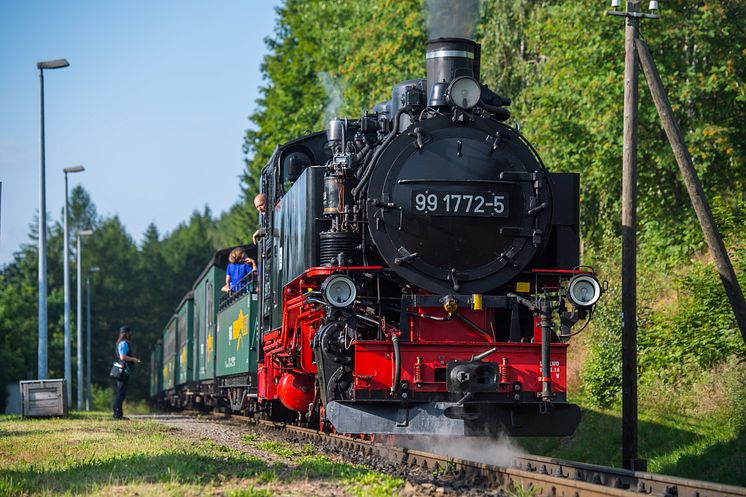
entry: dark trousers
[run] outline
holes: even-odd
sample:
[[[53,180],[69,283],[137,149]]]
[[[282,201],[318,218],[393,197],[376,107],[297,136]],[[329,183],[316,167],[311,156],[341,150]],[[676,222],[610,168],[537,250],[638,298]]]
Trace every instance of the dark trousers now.
[[[123,380],[114,380],[115,399],[113,409],[113,413],[115,418],[121,418],[123,415],[122,407],[127,391],[129,378],[127,377]]]

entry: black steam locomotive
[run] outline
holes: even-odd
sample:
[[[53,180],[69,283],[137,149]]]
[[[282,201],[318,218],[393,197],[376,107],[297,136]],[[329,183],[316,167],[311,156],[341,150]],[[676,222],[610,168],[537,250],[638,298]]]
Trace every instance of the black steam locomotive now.
[[[393,87],[392,98],[358,119],[333,119],[325,132],[309,134],[278,147],[262,172],[261,189],[268,199],[259,249],[260,267],[256,377],[249,378],[248,401],[258,413],[269,403],[278,402],[302,420],[344,433],[495,435],[502,431],[514,435],[571,435],[579,421],[579,409],[566,398],[566,353],[572,326],[590,318],[603,289],[591,270],[579,266],[579,175],[549,173],[531,144],[514,128],[507,125],[509,101],[480,83],[480,45],[470,40],[443,38],[428,41],[426,55],[427,78],[405,81]]]

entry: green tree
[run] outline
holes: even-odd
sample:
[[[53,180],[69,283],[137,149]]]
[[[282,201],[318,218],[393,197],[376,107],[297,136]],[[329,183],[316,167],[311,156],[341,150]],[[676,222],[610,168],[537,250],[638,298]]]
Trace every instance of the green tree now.
[[[36,276],[36,252],[27,249],[16,253],[12,262],[0,271],[0,412],[4,412],[6,398],[5,393],[5,386],[12,381],[35,378],[37,365],[37,343],[38,330]]]
[[[581,190],[583,238],[590,260],[618,263],[619,243],[610,243],[618,237],[620,216],[623,79],[623,21],[602,17],[600,12],[581,3],[549,2],[533,9],[527,28],[528,47],[537,64],[515,101],[514,112],[552,170],[581,172]],[[639,342],[643,375],[686,361],[706,366],[742,349],[732,338],[737,335],[734,320],[712,268],[700,268],[701,262],[691,261],[692,253],[702,249],[702,237],[653,104],[641,75],[639,134],[639,225],[640,255]],[[744,197],[746,132],[744,107],[746,100],[743,65],[735,62],[743,57],[746,34],[739,26],[744,1],[667,2],[660,21],[643,21],[642,33],[649,43],[706,192],[723,222],[726,235],[745,232],[744,218],[732,215]],[[605,297],[584,376],[593,396],[601,403],[613,400],[620,386],[618,344],[618,299]],[[671,288],[681,288],[680,301],[670,306],[664,301]],[[743,237],[730,240],[732,249],[743,251]]]
[[[80,229],[94,229],[94,235],[84,239],[82,272],[84,280],[89,268],[97,266],[101,271],[92,275],[92,383],[105,387],[110,385],[108,374],[114,355],[114,345],[119,327],[127,323],[134,330],[133,353],[146,362],[137,368],[131,384],[131,398],[145,398],[148,390],[147,360],[153,343],[158,339],[166,322],[214,252],[215,223],[209,210],[194,212],[191,218],[162,239],[154,225],[148,226],[140,250],[117,217],[100,218],[88,192],[77,186],[71,193],[69,219],[71,246],[71,318],[73,371],[76,367],[76,308],[76,236]],[[36,378],[37,350],[37,330],[36,245],[32,243],[21,247],[11,263],[0,269],[0,388],[11,381]],[[53,222],[48,232],[48,269],[49,377],[63,377],[63,366],[62,223]],[[33,225],[29,234],[32,242],[37,238]],[[5,396],[0,394],[0,401],[5,402]]]
[[[279,10],[274,36],[266,41],[270,52],[265,58],[261,67],[266,83],[257,102],[258,110],[249,117],[255,127],[247,131],[243,149],[247,157],[243,202],[251,216],[246,225],[253,228],[255,221],[250,201],[258,190],[258,182],[261,169],[267,162],[276,146],[291,139],[325,127],[325,120],[338,115],[360,116],[376,103],[390,98],[391,86],[400,81],[424,76],[424,42],[426,38],[422,16],[422,2],[418,0],[399,1],[385,0],[362,2],[308,0],[288,0]]]
[[[153,325],[142,312],[142,305],[137,297],[144,288],[139,268],[139,254],[133,239],[127,234],[119,218],[116,216],[102,221],[95,233],[88,242],[86,249],[86,260],[90,267],[96,266],[100,268],[100,272],[92,276],[92,336],[91,340],[92,358],[92,381],[103,386],[108,386],[110,382],[108,374],[114,355],[114,345],[119,327],[126,324],[132,327],[134,332],[133,343],[133,354],[139,357],[145,357],[149,350],[152,337],[150,329]],[[132,386],[134,397],[144,391],[145,377],[141,369],[133,378]]]
[[[581,3],[553,2],[548,6],[535,9],[529,27],[529,50],[540,57],[536,75],[517,99],[515,112],[523,122],[524,132],[536,143],[546,162],[553,170],[582,172],[583,224],[586,240],[594,244],[619,231],[623,80],[623,32],[621,21],[602,17],[600,12]],[[743,64],[735,64],[742,56],[746,36],[740,26],[741,1],[724,2],[714,1],[691,2],[683,1],[667,2],[661,21],[643,22],[642,32],[649,42],[708,195],[729,202],[744,191],[746,170],[743,158],[746,145],[744,73]],[[702,245],[687,196],[652,103],[641,78],[639,138],[639,213],[642,242],[676,258]]]
[[[545,6],[545,2],[537,2],[533,0],[483,0],[482,17],[476,33],[482,46],[481,73],[482,80],[494,89],[498,94],[515,99],[524,89],[535,81],[540,60],[540,54],[534,51],[535,47],[529,38],[529,29],[537,10]]]

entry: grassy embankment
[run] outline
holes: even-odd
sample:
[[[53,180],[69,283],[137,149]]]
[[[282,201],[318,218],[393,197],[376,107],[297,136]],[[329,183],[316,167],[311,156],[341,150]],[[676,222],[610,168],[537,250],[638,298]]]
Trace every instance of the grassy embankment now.
[[[261,442],[257,448],[283,457],[282,462],[267,463],[262,458],[222,446],[206,439],[195,442],[174,435],[171,429],[155,422],[138,420],[116,421],[101,413],[82,414],[74,413],[66,419],[23,420],[16,416],[0,416],[0,497],[77,495],[81,494],[111,496],[137,495],[141,497],[190,496],[261,497],[275,495],[302,495],[308,492],[308,485],[333,485],[351,495],[382,496],[397,495],[403,481],[362,467],[333,461],[307,447],[296,448],[280,443]],[[245,444],[253,445],[254,441],[247,439]]]
[[[705,255],[699,254],[686,262],[672,263],[647,257],[641,258],[638,294],[639,456],[648,461],[648,471],[736,485],[746,486],[746,357],[740,335],[734,327],[733,316],[714,270]],[[571,399],[583,408],[583,418],[575,436],[563,439],[526,439],[519,442],[528,452],[610,466],[621,466],[621,407],[618,384],[621,373],[620,331],[620,293],[617,285],[601,301],[601,319],[595,319],[603,328],[592,328],[575,338],[568,363],[575,369],[568,373],[568,387]],[[742,280],[746,266],[746,243],[742,240],[728,244],[733,248],[733,258]],[[612,261],[601,267],[601,274],[613,281],[619,281],[619,265]],[[596,360],[594,375],[587,375],[592,350],[599,354],[599,344],[606,348],[607,360]]]
[[[643,405],[639,415],[639,445],[640,457],[647,460],[649,471],[658,473],[742,486],[746,485],[746,429],[734,426],[733,418],[727,420],[728,412],[699,416],[686,412],[676,411],[662,412]],[[607,409],[588,406],[586,398],[574,398],[583,408],[583,418],[574,436],[560,439],[541,438],[520,440],[519,444],[530,453],[617,467],[621,466],[621,416],[619,406]],[[743,416],[732,411],[731,416]]]

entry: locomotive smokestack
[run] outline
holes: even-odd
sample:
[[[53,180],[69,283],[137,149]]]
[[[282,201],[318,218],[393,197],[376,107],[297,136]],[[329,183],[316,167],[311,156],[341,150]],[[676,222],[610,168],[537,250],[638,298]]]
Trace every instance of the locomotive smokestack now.
[[[461,38],[439,38],[429,40],[426,44],[426,60],[428,105],[433,106],[447,105],[445,98],[445,91],[452,80],[460,76],[470,76],[480,81],[480,66],[481,46],[472,40]]]
[[[427,43],[427,87],[428,105],[435,106],[447,105],[444,95],[449,83],[455,78],[461,76],[470,76],[480,80],[480,46],[472,40],[479,17],[480,9],[480,0],[425,0],[425,15],[430,39]]]

